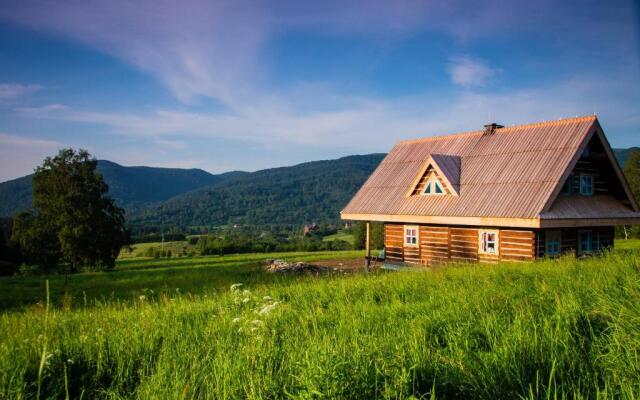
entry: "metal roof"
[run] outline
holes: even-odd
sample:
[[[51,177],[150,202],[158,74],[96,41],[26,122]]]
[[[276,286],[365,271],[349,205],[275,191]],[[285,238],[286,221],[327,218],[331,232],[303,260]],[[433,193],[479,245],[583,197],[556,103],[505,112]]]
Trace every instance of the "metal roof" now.
[[[527,219],[544,217],[559,218],[571,218],[577,215],[575,210],[569,212],[565,203],[558,209],[544,210],[547,203],[556,195],[564,173],[572,164],[598,124],[595,115],[495,129],[491,134],[482,130],[446,136],[437,136],[398,142],[344,209],[341,214],[362,215],[368,214],[383,215],[511,218]],[[459,184],[459,196],[438,196],[406,195],[428,158],[433,158],[443,169],[447,169],[448,178]],[[629,210],[637,219],[640,213]],[[593,206],[589,206],[589,215],[593,215]],[[620,210],[618,206],[613,214],[620,215]],[[600,205],[613,203],[605,200]],[[459,166],[452,160],[459,161]]]

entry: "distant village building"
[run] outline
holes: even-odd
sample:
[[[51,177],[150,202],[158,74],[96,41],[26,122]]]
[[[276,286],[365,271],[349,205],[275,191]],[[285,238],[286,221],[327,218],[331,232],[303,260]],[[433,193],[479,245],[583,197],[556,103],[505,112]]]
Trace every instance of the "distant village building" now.
[[[315,223],[310,223],[312,224],[307,224],[304,226],[303,235],[305,236],[309,235],[312,231],[314,231],[318,230],[319,226]]]
[[[596,116],[590,116],[509,127],[492,124],[479,131],[398,142],[340,214],[345,220],[383,221],[386,262],[421,264],[455,261],[495,262],[499,260],[524,261],[570,253],[581,257],[613,246],[615,225],[640,224],[640,212]]]

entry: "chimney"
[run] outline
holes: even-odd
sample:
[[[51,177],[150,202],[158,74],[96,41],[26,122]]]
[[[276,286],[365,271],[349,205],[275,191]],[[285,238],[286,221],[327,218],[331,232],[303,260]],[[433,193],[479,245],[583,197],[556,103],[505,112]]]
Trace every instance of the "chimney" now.
[[[484,125],[484,133],[487,134],[492,134],[497,129],[503,128],[505,126],[495,123],[496,122]]]

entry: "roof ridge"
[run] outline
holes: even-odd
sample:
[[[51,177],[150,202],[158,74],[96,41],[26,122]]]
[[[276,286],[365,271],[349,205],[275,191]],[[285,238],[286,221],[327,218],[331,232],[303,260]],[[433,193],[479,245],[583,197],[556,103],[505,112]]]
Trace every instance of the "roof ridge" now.
[[[509,130],[524,128],[528,128],[544,126],[555,125],[563,123],[567,123],[591,120],[596,120],[598,116],[594,115],[566,118],[555,120],[543,121],[500,128],[496,133],[502,133]],[[484,134],[484,130],[475,130],[473,131],[466,131],[458,133],[443,135],[438,135],[406,140],[397,141],[396,144],[407,144],[416,143],[434,140],[439,140],[457,137],[464,137],[480,135]]]

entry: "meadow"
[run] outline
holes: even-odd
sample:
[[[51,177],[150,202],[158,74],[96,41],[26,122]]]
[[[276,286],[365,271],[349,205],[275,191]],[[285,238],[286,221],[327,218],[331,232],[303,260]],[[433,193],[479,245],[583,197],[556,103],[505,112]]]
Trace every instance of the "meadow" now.
[[[640,252],[626,249],[586,260],[567,258],[526,264],[458,265],[404,272],[270,278],[257,271],[257,260],[243,261],[239,255],[234,268],[215,258],[119,261],[117,270],[104,276],[134,276],[141,280],[164,271],[192,274],[191,280],[211,279],[182,289],[136,292],[136,297],[127,289],[88,304],[76,301],[77,292],[68,303],[54,290],[60,283],[50,276],[52,305],[40,304],[15,307],[0,314],[0,398],[35,398],[39,398],[168,399],[337,399],[482,399],[511,398],[634,399],[640,396]],[[78,288],[89,285],[78,275],[72,286]],[[294,258],[314,257],[318,255],[288,253]],[[214,271],[201,277],[198,271]]]

